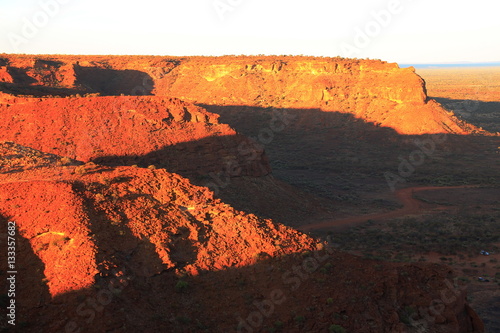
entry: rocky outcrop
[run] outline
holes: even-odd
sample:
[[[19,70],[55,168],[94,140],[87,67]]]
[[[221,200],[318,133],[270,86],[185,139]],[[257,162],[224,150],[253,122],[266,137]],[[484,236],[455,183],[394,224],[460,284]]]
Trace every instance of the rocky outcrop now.
[[[0,66],[0,82],[8,83],[12,83],[14,82],[12,76],[10,75],[6,66]]]
[[[163,167],[186,176],[222,173],[227,176],[261,176],[270,173],[270,168],[266,156],[262,148],[247,138],[237,133],[227,125],[218,123],[218,115],[212,114],[197,106],[174,99],[155,97],[108,97],[29,99],[18,99],[9,103],[0,104],[0,139],[13,141],[49,153],[53,153],[86,162],[93,161],[109,165],[131,165]]]
[[[1,58],[0,64],[4,63],[0,69],[0,82],[12,83],[22,87],[27,86],[37,85],[49,87],[60,87],[73,88],[75,85],[75,74],[73,68],[74,66],[72,62],[69,63],[57,60],[28,56],[21,56],[17,57]],[[8,79],[1,79],[5,77]]]
[[[44,153],[38,150],[24,146],[11,142],[5,141],[7,142],[0,142],[0,170],[11,173],[23,171],[36,168],[66,165],[77,165],[82,164],[81,162],[67,158],[62,158],[56,154]]]
[[[41,160],[38,168],[12,174],[3,168],[0,174],[0,214],[16,222],[20,235],[30,241],[32,249],[45,265],[45,274],[51,295],[85,288],[95,282],[95,274],[105,274],[119,263],[110,258],[130,255],[128,266],[133,267],[140,276],[150,276],[166,271],[180,270],[194,275],[203,270],[212,270],[251,264],[261,255],[273,256],[315,248],[315,241],[297,231],[235,210],[214,197],[208,189],[192,185],[188,180],[164,170],[152,170],[132,167],[104,168],[92,163],[80,166],[64,166],[55,164],[49,169]],[[10,155],[2,155],[2,159],[11,159]],[[244,241],[234,242],[236,236]],[[32,152],[26,148],[27,156]]]
[[[75,86],[76,78],[73,64],[69,63],[69,64],[59,61],[52,61],[50,60],[36,59],[31,69],[30,67],[26,74],[36,80],[37,83],[45,86],[54,87],[64,87],[71,88]]]
[[[156,79],[160,79],[177,65],[178,60],[170,60],[156,57],[131,57],[119,56],[115,57],[99,56],[86,57],[60,56],[4,55],[0,60],[0,78],[5,77],[3,82],[13,83],[13,86],[0,86],[0,89],[15,95],[42,96],[66,96],[80,94],[125,95],[150,95]],[[43,88],[59,88],[50,90]]]
[[[284,330],[326,331],[336,326],[354,332],[413,332],[418,329],[433,332],[483,332],[482,323],[467,304],[463,289],[444,265],[402,264],[371,261],[339,252],[295,230],[237,210],[215,198],[207,188],[197,187],[181,176],[161,170],[133,167],[104,167],[91,163],[83,165],[46,164],[56,158],[16,144],[3,144],[0,159],[29,160],[32,154],[41,158],[33,162],[35,167],[16,171],[0,168],[0,224],[3,233],[8,221],[15,222],[19,255],[16,261],[18,269],[17,315],[25,331],[36,332],[80,330],[84,332],[113,331],[135,332],[146,331],[190,332],[201,329],[212,332],[260,332],[277,325]],[[5,252],[1,252],[0,259],[6,263]]]
[[[392,64],[379,61],[340,59],[287,57],[266,57],[262,58],[250,57],[188,58],[157,83],[157,94],[167,94],[198,103],[213,105],[244,105],[264,107],[318,109],[329,112],[349,113],[368,122],[381,126],[391,127],[401,134],[446,133],[450,132],[462,134],[466,132],[457,119],[434,102],[428,102],[424,82],[412,69],[400,69],[397,64]]]
[[[377,61],[344,59],[336,58],[280,57],[223,57],[209,58],[193,57],[185,60],[172,71],[171,75],[164,77],[165,84],[159,84],[158,93],[167,91],[176,95],[183,95],[187,99],[210,104],[239,105],[242,101],[246,105],[267,107],[316,108],[333,111],[353,111],[364,105],[357,100],[378,98],[386,102],[424,104],[426,100],[423,80],[415,74],[412,69],[399,69],[398,65]]]

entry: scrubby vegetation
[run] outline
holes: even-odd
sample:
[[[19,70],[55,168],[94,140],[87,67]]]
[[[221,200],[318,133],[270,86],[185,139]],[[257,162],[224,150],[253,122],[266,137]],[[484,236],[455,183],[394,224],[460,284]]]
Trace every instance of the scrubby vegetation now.
[[[485,248],[495,251],[500,250],[496,244],[500,242],[500,212],[494,212],[485,214],[480,212],[467,211],[462,214],[452,215],[445,213],[417,218],[406,218],[375,225],[366,224],[343,233],[335,233],[335,240],[340,244],[342,249],[360,251],[366,254],[391,259],[402,261],[418,253],[436,252],[445,255],[454,255],[461,253],[476,255]]]

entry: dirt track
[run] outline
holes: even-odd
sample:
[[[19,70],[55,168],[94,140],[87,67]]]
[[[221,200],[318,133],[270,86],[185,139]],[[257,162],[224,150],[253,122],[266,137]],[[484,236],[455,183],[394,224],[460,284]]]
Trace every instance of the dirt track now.
[[[454,186],[434,187],[430,186],[420,187],[411,187],[398,190],[394,193],[403,206],[402,208],[392,211],[383,213],[369,214],[334,220],[326,220],[318,223],[302,226],[297,229],[304,231],[308,231],[327,228],[330,227],[346,227],[365,222],[369,220],[374,220],[372,221],[391,219],[412,214],[419,213],[425,211],[420,200],[414,198],[413,194],[420,191],[431,190],[454,189],[471,188],[478,187],[473,185],[465,185],[461,186]]]

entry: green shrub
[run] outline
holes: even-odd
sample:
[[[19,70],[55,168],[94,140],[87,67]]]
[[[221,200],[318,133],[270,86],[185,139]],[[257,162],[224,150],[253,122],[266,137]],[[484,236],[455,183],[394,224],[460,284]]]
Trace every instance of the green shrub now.
[[[469,283],[470,281],[470,279],[466,277],[461,276],[461,277],[458,278],[459,281],[464,281],[462,282]]]
[[[332,333],[346,333],[346,329],[341,326],[336,324],[332,324],[329,328],[329,332]]]
[[[191,323],[191,319],[189,317],[185,316],[180,316],[175,319],[180,323],[184,325],[190,324]]]
[[[412,321],[412,317],[416,312],[416,311],[413,307],[409,306],[405,306],[403,310],[399,312],[399,318],[401,322],[408,326],[411,326]]]
[[[181,280],[179,280],[175,286],[176,291],[179,292],[185,292],[188,288],[189,287],[189,283],[185,281]]]

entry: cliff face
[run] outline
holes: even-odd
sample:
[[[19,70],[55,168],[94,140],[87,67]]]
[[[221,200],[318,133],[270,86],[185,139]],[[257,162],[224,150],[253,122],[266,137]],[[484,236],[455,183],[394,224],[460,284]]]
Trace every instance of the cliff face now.
[[[5,55],[3,63],[7,64],[7,72],[23,71],[32,81],[20,76],[13,81],[21,85],[28,83],[33,87],[47,84],[64,88],[79,89],[83,92],[97,92],[108,95],[131,94],[136,95],[152,94],[177,97],[183,100],[210,105],[240,105],[283,108],[311,108],[329,111],[348,113],[372,123],[393,128],[402,134],[449,133],[465,134],[468,130],[457,119],[434,102],[427,101],[424,81],[411,69],[400,69],[397,65],[380,61],[333,58],[295,57],[250,57],[245,56],[164,58],[160,57],[70,57],[66,56],[44,57],[34,60],[27,56],[20,59]]]
[[[325,59],[265,58],[232,58],[224,57],[211,59],[191,58],[183,62],[157,83],[155,93],[171,95],[197,103],[216,105],[243,105],[282,108],[309,108],[353,114],[357,118],[382,126],[390,127],[403,134],[444,133],[450,132],[462,134],[466,133],[456,118],[433,102],[428,103],[423,80],[410,69],[400,69],[397,65],[375,61]]]
[[[157,92],[168,91],[209,104],[241,104],[266,107],[317,108],[333,111],[354,111],[364,105],[357,99],[376,97],[386,102],[424,104],[426,99],[422,80],[410,69],[399,69],[397,65],[374,61],[289,57],[276,58],[272,57],[257,58],[253,57],[222,57],[218,58],[190,58],[184,61],[158,84]],[[214,92],[211,97],[207,92]]]
[[[200,107],[175,99],[152,97],[99,97],[77,98],[27,99],[19,98],[0,105],[0,140],[8,140],[49,153],[53,153],[86,162],[93,161],[109,165],[131,165],[164,167],[170,171],[190,175],[202,175],[221,172],[231,176],[260,176],[268,174],[270,169],[266,156],[261,148],[245,137],[237,133],[227,125],[218,123],[218,115],[210,113]]]

